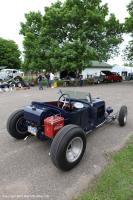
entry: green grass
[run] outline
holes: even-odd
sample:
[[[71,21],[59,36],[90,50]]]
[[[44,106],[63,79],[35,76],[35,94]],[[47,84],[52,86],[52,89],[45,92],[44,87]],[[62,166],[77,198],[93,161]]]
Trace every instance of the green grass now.
[[[115,153],[112,157],[111,163],[105,168],[103,172],[100,176],[101,177],[97,178],[96,183],[92,185],[88,192],[86,192],[80,196],[77,200],[133,200],[133,137],[131,137],[127,145],[121,150],[117,153]]]

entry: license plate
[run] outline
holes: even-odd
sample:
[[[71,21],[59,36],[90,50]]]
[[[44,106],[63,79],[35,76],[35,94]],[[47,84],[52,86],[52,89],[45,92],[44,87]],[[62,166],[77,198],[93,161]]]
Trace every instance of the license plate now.
[[[37,128],[36,127],[28,126],[28,132],[36,136],[37,134]]]

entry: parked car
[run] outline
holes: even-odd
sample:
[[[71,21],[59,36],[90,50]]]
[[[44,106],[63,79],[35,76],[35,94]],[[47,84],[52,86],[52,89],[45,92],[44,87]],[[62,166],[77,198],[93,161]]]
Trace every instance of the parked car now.
[[[2,69],[0,72],[0,81],[4,81],[14,78],[18,76],[22,77],[24,74],[22,71],[15,69]]]
[[[125,79],[126,80],[128,81],[133,80],[133,73],[129,73]]]
[[[117,73],[109,71],[101,71],[100,76],[103,82],[121,82],[122,80],[122,76],[121,76]]]
[[[103,76],[99,75],[101,76],[94,76],[93,78],[93,82],[94,84],[98,84],[102,83],[104,79]]]
[[[60,95],[58,100],[54,100],[49,102],[32,102],[31,105],[16,111],[10,116],[7,122],[7,130],[11,136],[17,139],[24,139],[31,135],[35,136],[41,140],[50,139],[52,142],[50,152],[51,159],[54,165],[58,168],[66,171],[71,169],[79,163],[83,156],[86,148],[86,137],[89,133],[105,124],[105,123],[109,123],[117,119],[120,126],[125,126],[127,121],[127,106],[121,106],[120,110],[115,113],[113,112],[113,108],[105,106],[105,101],[98,98],[92,98],[89,93],[74,92],[64,91],[65,92],[60,91]]]

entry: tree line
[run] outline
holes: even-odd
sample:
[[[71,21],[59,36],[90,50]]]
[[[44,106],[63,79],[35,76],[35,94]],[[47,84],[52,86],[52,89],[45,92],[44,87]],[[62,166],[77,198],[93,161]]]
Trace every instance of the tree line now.
[[[21,54],[19,50],[18,46],[15,42],[11,40],[7,40],[2,38],[0,38],[0,66],[2,66],[10,68],[20,68],[21,66],[21,61],[20,56]]]
[[[129,17],[125,19],[125,23],[120,23],[114,14],[109,14],[109,9],[107,4],[103,5],[101,0],[67,0],[63,2],[58,1],[49,7],[45,7],[43,15],[39,12],[31,12],[25,14],[25,22],[21,22],[20,34],[23,35],[24,57],[24,61],[21,65],[20,58],[20,52],[17,45],[12,41],[8,41],[0,38],[0,65],[7,65],[10,67],[18,67],[22,66],[24,70],[29,71],[29,70],[36,71],[44,69],[47,71],[60,71],[65,70],[76,71],[80,71],[90,66],[90,61],[94,60],[105,61],[119,54],[119,46],[123,41],[123,34],[125,33],[130,34],[133,39],[133,0],[127,7]],[[131,63],[133,59],[133,40],[131,40],[125,50],[125,58]]]

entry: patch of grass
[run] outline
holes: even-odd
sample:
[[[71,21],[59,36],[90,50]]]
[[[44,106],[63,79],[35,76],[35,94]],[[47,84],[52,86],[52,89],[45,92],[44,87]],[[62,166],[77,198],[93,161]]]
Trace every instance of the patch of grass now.
[[[106,167],[101,175],[96,181],[96,182],[95,186],[91,187],[88,192],[86,192],[80,196],[77,200],[133,200],[133,137],[131,137],[127,145],[121,150],[117,153],[112,156],[112,162]]]

